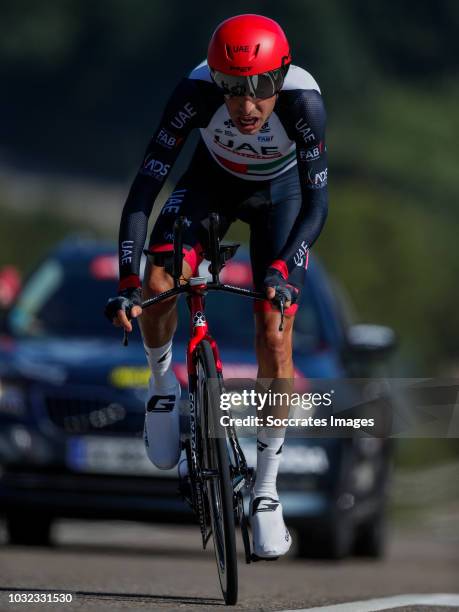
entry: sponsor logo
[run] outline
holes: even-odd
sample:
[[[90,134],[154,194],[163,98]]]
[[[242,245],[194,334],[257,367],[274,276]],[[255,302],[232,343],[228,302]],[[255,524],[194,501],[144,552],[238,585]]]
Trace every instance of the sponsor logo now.
[[[174,239],[174,234],[171,232],[166,232],[163,234],[163,238],[168,241],[173,241]]]
[[[313,161],[319,158],[323,151],[323,144],[321,141],[319,144],[306,150],[300,150],[300,160],[308,162]]]
[[[178,138],[169,132],[165,128],[161,128],[156,139],[156,142],[165,148],[171,150],[175,148],[183,139],[182,138]]]
[[[247,45],[243,46],[242,45],[236,46],[233,45],[232,48],[233,53],[244,52],[244,53],[248,53],[250,49],[250,46]]]
[[[258,451],[262,452],[269,446],[265,443],[264,443],[258,439],[257,440],[257,447]]]
[[[142,168],[141,173],[162,181],[167,175],[170,169],[170,164],[165,164],[158,160],[152,158],[150,153],[145,160]]]
[[[194,327],[202,327],[206,326],[206,318],[203,312],[199,311],[197,312],[196,312],[193,318],[193,323]]]
[[[157,362],[158,364],[164,362],[170,353],[171,351],[170,347],[160,358]]]
[[[178,214],[180,207],[183,202],[184,196],[185,198],[186,189],[181,189],[173,192],[166,202],[161,212],[161,215],[174,213]]]
[[[273,135],[267,136],[268,135],[260,136],[261,135],[257,136],[257,140],[260,142],[270,142],[272,141],[274,137]]]
[[[190,103],[186,103],[183,108],[177,113],[171,121],[170,124],[173,128],[182,129],[186,124],[192,117],[196,116],[197,113],[193,107]]]
[[[280,504],[279,502],[274,499],[261,497],[254,500],[252,514],[259,512],[272,512],[276,510]]]
[[[233,153],[247,157],[258,158],[278,158],[281,154],[277,146],[265,146],[261,145],[258,149],[248,142],[244,142],[236,146],[235,141],[231,138],[223,138],[219,135],[215,135],[214,142],[224,148],[233,152]]]
[[[315,136],[310,127],[304,120],[305,119],[300,118],[295,125],[298,132],[302,137],[305,143],[315,141]]]
[[[134,241],[130,240],[126,240],[121,242],[121,264],[123,265],[132,263],[133,246],[134,242]]]
[[[192,461],[193,467],[196,466],[196,422],[195,393],[190,391],[189,395],[190,415],[190,433],[191,449]]]
[[[305,260],[307,263],[308,246],[306,242],[302,240],[302,242],[296,253],[294,255],[294,261],[296,266],[303,267],[305,263]]]
[[[175,405],[175,395],[166,395],[162,396],[158,395],[153,395],[148,402],[147,407],[147,412],[171,412]]]
[[[223,134],[226,136],[231,137],[235,137],[237,134],[234,132],[230,130],[223,130],[218,128],[214,130],[216,134]]]
[[[269,122],[267,122],[263,124],[263,125],[260,129],[260,134],[266,133],[271,131],[270,130]]]
[[[311,174],[311,171],[308,171],[308,184],[313,188],[319,189],[327,185],[327,176],[329,170],[325,169],[322,171]]]
[[[219,134],[223,134],[230,137],[234,137],[237,135],[230,129],[236,127],[231,119],[227,119],[229,120],[224,121],[224,125],[225,129],[223,129],[219,128],[215,129],[215,133]]]

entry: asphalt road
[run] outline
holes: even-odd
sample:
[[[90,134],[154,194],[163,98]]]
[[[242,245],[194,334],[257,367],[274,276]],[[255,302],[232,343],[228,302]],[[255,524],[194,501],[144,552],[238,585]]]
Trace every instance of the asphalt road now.
[[[105,611],[128,610],[223,610],[212,550],[201,551],[198,529],[187,527],[174,528],[118,522],[92,522],[62,521],[57,525],[56,536],[57,545],[52,549],[2,546],[0,550],[0,610],[64,610]],[[392,533],[387,558],[381,562],[354,559],[336,563],[326,562],[300,561],[291,555],[281,561],[246,565],[240,556],[240,604],[232,609],[253,611],[301,609],[410,593],[459,593],[459,549],[457,540],[419,531]],[[9,603],[9,595],[22,592],[73,594],[73,603],[41,604]],[[398,606],[396,610],[452,610],[458,607]]]

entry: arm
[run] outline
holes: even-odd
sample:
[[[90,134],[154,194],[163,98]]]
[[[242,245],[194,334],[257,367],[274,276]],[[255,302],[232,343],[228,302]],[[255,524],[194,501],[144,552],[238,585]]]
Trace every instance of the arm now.
[[[327,175],[327,155],[325,141],[325,135],[326,115],[321,95],[316,90],[296,91],[291,104],[290,112],[291,122],[290,128],[291,134],[296,143],[298,168],[302,197],[302,206],[286,243],[271,266],[279,271],[286,281],[290,272],[297,266],[307,267],[307,258],[309,249],[317,239],[327,218],[328,206]]]
[[[154,202],[175,162],[184,143],[191,130],[199,125],[199,92],[194,82],[185,78],[175,90],[166,106],[159,126],[150,141],[140,168],[132,185],[122,213],[119,234],[119,266],[120,278],[119,291],[141,287],[139,275],[140,261],[147,234],[148,221]]]

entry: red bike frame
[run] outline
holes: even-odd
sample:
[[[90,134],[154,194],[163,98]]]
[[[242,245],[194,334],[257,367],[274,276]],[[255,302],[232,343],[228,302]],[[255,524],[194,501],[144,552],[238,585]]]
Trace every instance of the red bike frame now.
[[[208,341],[212,349],[218,375],[222,375],[222,365],[217,344],[214,338],[210,335],[207,321],[205,315],[205,310],[204,297],[207,290],[207,284],[203,283],[196,285],[190,285],[191,294],[189,295],[190,321],[191,323],[190,338],[187,349],[187,367],[188,375],[195,375],[196,373],[194,354],[200,342],[204,339]]]

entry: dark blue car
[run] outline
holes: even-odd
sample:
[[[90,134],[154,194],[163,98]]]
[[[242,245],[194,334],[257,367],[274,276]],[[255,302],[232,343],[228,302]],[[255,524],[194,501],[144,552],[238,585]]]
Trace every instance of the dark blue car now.
[[[116,292],[117,261],[113,245],[75,239],[65,241],[44,259],[28,279],[14,305],[5,316],[0,341],[0,511],[4,515],[11,543],[33,544],[49,542],[53,520],[60,517],[114,518],[171,522],[194,520],[187,506],[177,493],[177,470],[160,471],[147,461],[142,439],[144,400],[149,375],[138,329],[132,334],[128,348],[122,346],[120,332],[103,319],[102,310],[107,298]],[[278,481],[286,522],[297,531],[298,554],[309,556],[341,557],[353,551],[371,555],[381,554],[389,454],[388,442],[374,438],[293,438],[287,438]],[[347,326],[345,312],[319,261],[311,260],[294,335],[296,377],[310,379],[338,379],[370,375],[370,364],[389,350],[393,343],[391,331],[377,326]],[[207,299],[208,321],[221,349],[225,378],[256,378],[252,303],[237,296],[210,294]],[[186,306],[181,302],[181,323],[174,345],[174,367],[182,386],[186,384],[185,355],[187,325]],[[247,253],[242,252],[224,269],[221,279],[239,286],[250,286],[251,279]],[[252,438],[240,439],[250,464],[255,459],[255,446]],[[183,432],[187,432],[186,403],[182,401]]]

